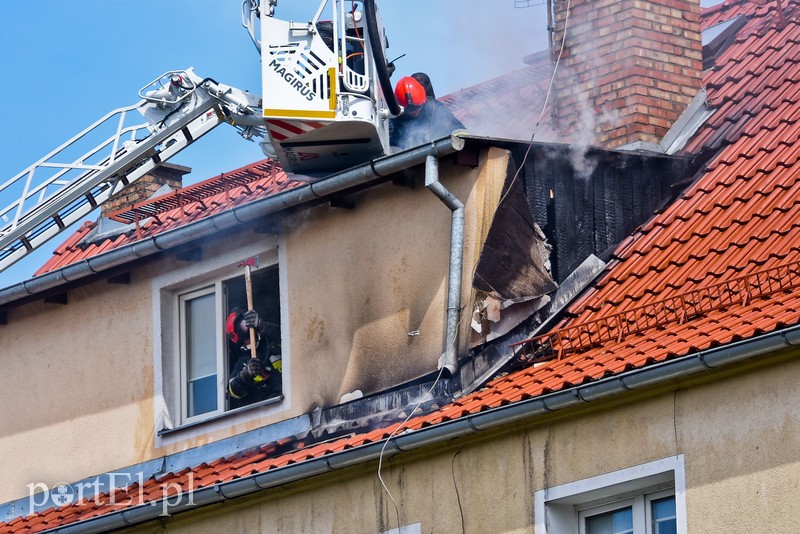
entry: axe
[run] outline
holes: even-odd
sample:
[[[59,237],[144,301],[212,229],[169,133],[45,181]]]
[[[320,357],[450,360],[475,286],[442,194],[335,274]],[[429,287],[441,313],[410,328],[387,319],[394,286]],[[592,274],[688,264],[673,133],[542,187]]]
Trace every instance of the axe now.
[[[258,269],[258,256],[253,256],[242,261],[238,266],[240,267],[244,266],[245,270],[245,284],[248,310],[254,310],[251,273],[251,269]],[[256,345],[256,336],[254,327],[249,327],[251,355],[252,358],[257,358]]]

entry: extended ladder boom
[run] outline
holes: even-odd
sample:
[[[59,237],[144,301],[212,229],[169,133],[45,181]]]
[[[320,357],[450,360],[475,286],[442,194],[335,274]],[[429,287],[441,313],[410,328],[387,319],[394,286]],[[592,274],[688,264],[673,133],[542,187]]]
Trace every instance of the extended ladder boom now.
[[[112,111],[23,171],[0,185],[0,197],[17,199],[0,211],[0,273],[73,224],[81,220],[111,196],[166,161],[223,122],[235,123],[244,137],[262,136],[258,96],[206,79],[201,79],[190,69],[165,74],[140,91],[141,102]],[[132,115],[146,118],[146,122],[128,124]]]

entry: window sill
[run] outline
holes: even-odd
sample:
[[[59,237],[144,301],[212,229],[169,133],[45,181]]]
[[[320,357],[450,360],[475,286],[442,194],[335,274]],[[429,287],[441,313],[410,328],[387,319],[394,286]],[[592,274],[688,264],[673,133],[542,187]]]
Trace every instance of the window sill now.
[[[281,395],[276,397],[258,402],[250,405],[244,406],[222,413],[211,416],[205,419],[177,426],[173,428],[165,428],[158,431],[156,435],[161,436],[171,435],[179,433],[185,430],[197,428],[210,423],[241,413],[257,409],[266,406],[282,402],[285,396]]]

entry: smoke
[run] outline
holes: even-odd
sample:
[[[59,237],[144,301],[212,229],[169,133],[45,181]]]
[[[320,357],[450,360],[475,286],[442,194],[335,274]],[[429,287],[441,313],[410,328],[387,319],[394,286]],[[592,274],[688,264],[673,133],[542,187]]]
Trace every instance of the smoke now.
[[[435,2],[424,0],[407,0],[403,2],[386,2],[380,5],[382,17],[390,44],[388,55],[393,58],[405,53],[406,57],[397,62],[397,71],[394,76],[395,81],[402,76],[421,71],[429,74],[438,98],[524,66],[523,57],[547,47],[546,8],[543,4],[529,9],[515,9],[511,0],[500,2],[487,2],[480,0],[443,0]]]
[[[574,139],[570,144],[570,160],[576,176],[587,178],[593,173],[597,165],[597,158],[588,157],[589,146],[598,146],[597,133],[609,129],[619,118],[619,113],[615,110],[597,110],[585,99],[580,99],[577,104],[577,119]]]
[[[564,88],[574,88],[580,86],[580,80],[573,71],[561,63],[556,78],[556,88],[560,90],[554,95],[554,100],[561,122],[558,126],[559,135],[562,142],[569,143],[570,149],[570,161],[577,176],[588,178],[594,171],[597,165],[596,158],[588,158],[588,149],[592,146],[603,146],[603,139],[599,137],[605,132],[609,132],[619,123],[620,117],[618,110],[604,107],[596,108],[587,91],[569,91]],[[569,107],[563,101],[570,97],[576,98],[576,102]]]
[[[535,92],[530,90],[530,85],[521,89],[515,88],[516,80],[509,80],[492,83],[475,96],[455,97],[452,106],[460,117],[468,132],[474,135],[528,141],[533,136],[536,141],[554,141],[555,137],[550,127],[549,111],[545,110],[545,115],[537,129],[536,125],[543,103]],[[511,73],[508,78],[515,77]]]

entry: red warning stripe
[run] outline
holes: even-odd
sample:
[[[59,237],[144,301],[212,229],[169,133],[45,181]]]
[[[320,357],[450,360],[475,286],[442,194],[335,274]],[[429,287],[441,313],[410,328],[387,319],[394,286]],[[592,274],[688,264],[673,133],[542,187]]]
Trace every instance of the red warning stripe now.
[[[293,133],[298,135],[306,132],[306,131],[288,122],[283,121],[279,120],[269,120],[268,122],[276,126]]]

